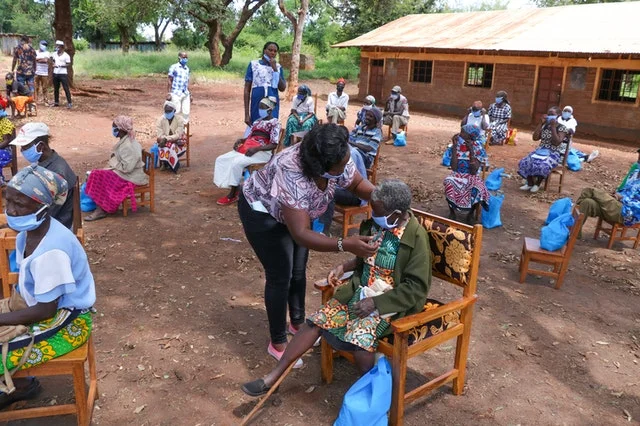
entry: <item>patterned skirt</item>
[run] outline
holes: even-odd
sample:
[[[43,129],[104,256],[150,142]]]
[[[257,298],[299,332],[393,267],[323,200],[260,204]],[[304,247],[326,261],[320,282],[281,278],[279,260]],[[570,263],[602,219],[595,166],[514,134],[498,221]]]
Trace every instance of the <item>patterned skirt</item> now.
[[[290,142],[290,137],[293,133],[311,130],[317,123],[317,119],[315,116],[307,120],[302,124],[299,123],[298,119],[291,114],[287,120],[286,127],[286,132],[284,142],[284,146],[289,146]],[[301,119],[302,118],[306,117],[307,114],[300,114]]]
[[[550,151],[550,155],[543,159],[534,157],[535,151],[534,151],[522,159],[519,164],[518,174],[524,178],[536,176],[548,177],[552,170],[559,164],[561,157],[559,152],[555,151]]]
[[[135,185],[131,182],[124,180],[112,170],[105,170],[99,169],[91,171],[87,180],[85,192],[99,206],[107,213],[115,213],[120,205],[125,199],[129,198],[131,202],[131,207],[132,211],[137,211],[137,205],[134,191]]]
[[[308,318],[313,324],[329,332],[339,340],[356,346],[369,352],[375,352],[378,345],[379,338],[383,336],[390,326],[390,323],[375,313],[364,318],[360,318],[353,313],[353,305],[360,300],[362,288],[358,288],[355,292],[352,298],[345,304],[340,303],[337,299],[333,298],[328,301],[320,310],[313,314]]]
[[[175,171],[179,165],[179,157],[183,155],[186,151],[185,141],[184,140],[179,143],[173,142],[167,142],[164,147],[159,148],[159,161],[169,165],[170,168]]]
[[[480,176],[456,172],[454,172],[444,179],[445,195],[449,203],[459,209],[471,209],[475,204],[488,201],[490,196],[484,182]]]

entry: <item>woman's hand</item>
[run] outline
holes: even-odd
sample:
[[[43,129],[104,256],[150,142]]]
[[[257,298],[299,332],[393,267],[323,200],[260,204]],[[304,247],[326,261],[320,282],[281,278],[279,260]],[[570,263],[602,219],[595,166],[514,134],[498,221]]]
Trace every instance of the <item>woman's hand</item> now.
[[[257,147],[251,147],[253,148],[248,148],[245,153],[245,156],[250,157],[251,157],[259,151],[259,148]]]
[[[344,274],[344,268],[342,264],[339,265],[329,272],[327,279],[327,283],[332,287],[336,287],[340,285],[341,285],[341,278]]]
[[[359,257],[365,258],[371,256],[376,252],[379,247],[380,243],[373,241],[373,237],[369,236],[362,236],[356,235],[343,240],[343,246],[344,250],[354,254]]]
[[[373,299],[369,297],[359,301],[354,304],[354,313],[360,318],[364,318],[371,314],[376,308]]]
[[[233,150],[236,151],[237,151],[240,146],[244,143],[244,139],[237,139],[233,146]]]
[[[275,73],[277,70],[277,62],[275,58],[272,58],[269,63],[272,68],[272,69]]]

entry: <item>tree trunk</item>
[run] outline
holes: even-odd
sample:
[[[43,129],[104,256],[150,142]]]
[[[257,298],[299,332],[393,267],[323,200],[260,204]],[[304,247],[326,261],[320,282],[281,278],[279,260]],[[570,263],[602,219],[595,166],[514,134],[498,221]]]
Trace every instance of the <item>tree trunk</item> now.
[[[152,25],[154,29],[154,31],[155,51],[159,52],[161,49],[161,35],[159,29],[161,25],[161,23],[153,23]]]
[[[65,45],[65,50],[70,56],[72,65],[67,70],[70,87],[74,87],[73,80],[74,75],[73,68],[73,61],[75,53],[75,48],[73,42],[73,30],[71,9],[70,0],[55,0],[55,10],[53,26],[55,31],[55,36],[56,40],[62,40]]]
[[[129,27],[125,25],[119,24],[117,25],[120,37],[121,43],[121,47],[123,54],[127,54],[129,51],[130,46],[129,33]]]
[[[220,25],[218,20],[214,20],[207,23],[208,29],[208,48],[210,56],[211,64],[214,67],[220,67],[221,63],[220,41],[221,31]]]
[[[233,46],[237,38],[246,25],[248,21],[261,6],[265,4],[267,0],[245,0],[245,3],[239,17],[238,22],[228,37],[223,34],[220,35],[222,45],[226,48],[222,57],[221,66],[227,65],[231,60],[233,52]]]
[[[300,56],[305,19],[309,9],[309,0],[301,0],[297,18],[295,15],[287,10],[284,4],[284,0],[279,0],[278,2],[281,12],[288,18],[292,25],[294,32],[294,38],[291,53],[291,66],[287,91],[285,98],[290,101],[296,95],[298,87],[298,81],[300,62]]]

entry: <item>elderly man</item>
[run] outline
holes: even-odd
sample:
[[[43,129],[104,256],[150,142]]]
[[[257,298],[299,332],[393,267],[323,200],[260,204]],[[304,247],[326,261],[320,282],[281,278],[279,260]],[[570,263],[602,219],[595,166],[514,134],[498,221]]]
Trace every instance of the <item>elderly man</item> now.
[[[345,83],[345,79],[341,78],[337,82],[336,87],[336,91],[329,94],[326,107],[327,119],[328,123],[335,123],[340,124],[344,123],[346,116],[346,112],[349,101],[349,94],[344,93]]]
[[[391,91],[391,94],[386,103],[383,115],[383,124],[386,125],[391,126],[391,131],[394,141],[402,126],[407,126],[410,116],[409,115],[409,107],[407,98],[402,95],[401,86],[394,86]]]
[[[190,71],[187,65],[188,61],[188,54],[182,50],[178,56],[178,62],[169,68],[168,77],[168,90],[171,95],[171,101],[176,105],[176,114],[182,114],[185,125],[189,122],[191,96],[188,88],[190,75]]]

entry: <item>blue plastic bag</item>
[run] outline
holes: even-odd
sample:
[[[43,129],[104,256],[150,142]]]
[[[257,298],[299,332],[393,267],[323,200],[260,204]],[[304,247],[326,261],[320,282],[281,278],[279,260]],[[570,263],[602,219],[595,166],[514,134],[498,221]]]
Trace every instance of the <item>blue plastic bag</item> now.
[[[86,194],[86,183],[83,183],[80,188],[80,203],[81,211],[84,212],[88,212],[93,211],[96,209],[96,205],[94,201]]]
[[[19,269],[17,263],[16,254],[16,250],[12,250],[9,255],[10,272],[19,272]]]
[[[571,213],[565,213],[556,218],[541,230],[540,247],[545,250],[552,251],[560,250],[567,242],[569,237],[570,232],[569,227],[573,226],[575,221]]]
[[[154,159],[154,168],[158,168],[159,166],[159,148],[157,143],[154,143],[149,150],[152,155],[153,153]]]
[[[545,221],[545,225],[547,225],[553,221],[553,220],[559,216],[567,213],[571,213],[573,205],[571,198],[567,197],[565,198],[559,199],[552,203],[550,207],[548,215]]]
[[[568,154],[567,161],[567,166],[569,170],[574,171],[580,171],[582,167],[582,163],[579,156],[575,151],[574,149],[571,149]]]
[[[503,194],[491,194],[489,201],[489,209],[482,212],[482,218],[481,218],[483,227],[490,229],[502,226],[500,214],[501,207],[503,203],[505,195]]]
[[[402,131],[396,135],[394,142],[394,146],[401,147],[402,147],[406,146],[407,142],[406,141],[406,135],[404,131]]]
[[[502,183],[502,175],[504,171],[504,168],[500,168],[495,170],[489,174],[485,181],[486,188],[490,191],[495,191],[500,190]]]
[[[443,155],[442,161],[442,165],[448,167],[450,167],[451,163],[452,153],[452,148],[450,145],[445,151]]]
[[[387,414],[391,405],[392,383],[391,367],[386,358],[382,357],[374,367],[357,381],[347,392],[344,397],[343,404],[338,417],[334,423],[334,426],[387,426],[388,422]]]

